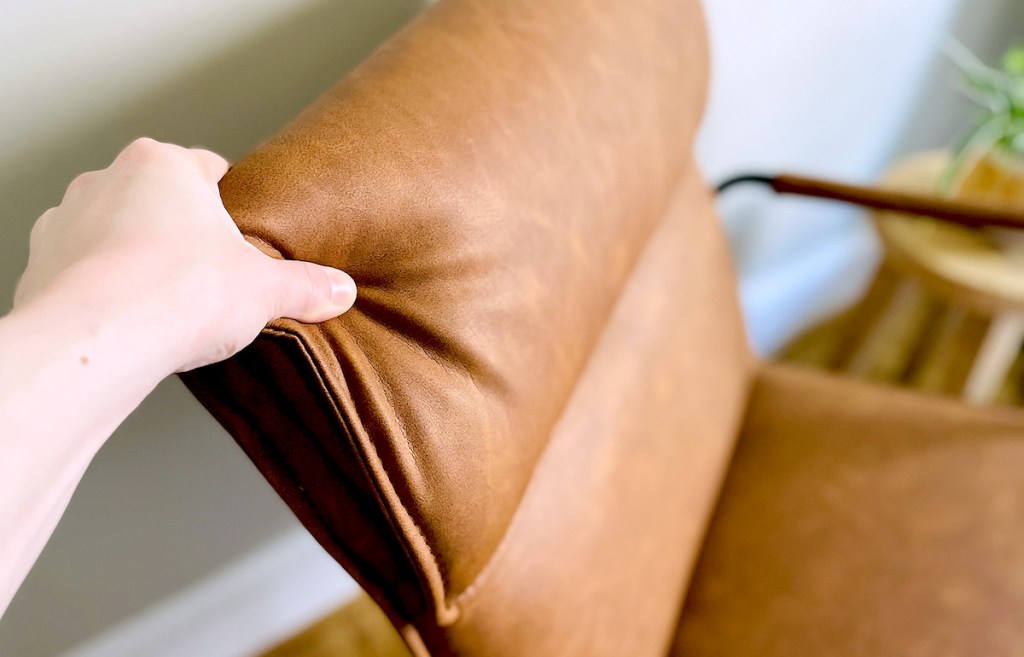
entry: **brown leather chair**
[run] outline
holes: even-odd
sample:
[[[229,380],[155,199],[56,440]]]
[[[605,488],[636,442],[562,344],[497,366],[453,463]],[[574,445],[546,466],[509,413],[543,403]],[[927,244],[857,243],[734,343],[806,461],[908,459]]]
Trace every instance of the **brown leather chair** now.
[[[393,39],[282,132],[234,167],[221,184],[226,206],[250,240],[271,255],[337,265],[352,274],[361,290],[352,312],[319,326],[277,321],[239,356],[183,377],[322,544],[381,605],[417,656],[910,655],[1021,655],[1024,632],[1024,414],[1006,410],[977,410],[957,403],[758,362],[749,352],[736,300],[727,247],[691,152],[704,101],[709,66],[701,10],[695,0],[443,0]]]

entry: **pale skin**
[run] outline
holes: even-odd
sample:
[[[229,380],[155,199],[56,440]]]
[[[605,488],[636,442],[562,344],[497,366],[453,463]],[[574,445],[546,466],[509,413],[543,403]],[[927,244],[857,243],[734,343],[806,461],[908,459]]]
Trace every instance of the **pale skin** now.
[[[16,290],[13,310],[0,320],[0,616],[4,611],[50,536],[89,463],[114,430],[165,376],[228,358],[252,341],[268,322],[282,316],[309,323],[323,322],[348,310],[355,300],[356,287],[347,273],[310,263],[274,260],[246,242],[222,205],[217,185],[229,164],[215,153],[141,139],[128,146],[107,169],[81,175],[69,187],[60,205],[41,215],[32,230],[29,262]]]

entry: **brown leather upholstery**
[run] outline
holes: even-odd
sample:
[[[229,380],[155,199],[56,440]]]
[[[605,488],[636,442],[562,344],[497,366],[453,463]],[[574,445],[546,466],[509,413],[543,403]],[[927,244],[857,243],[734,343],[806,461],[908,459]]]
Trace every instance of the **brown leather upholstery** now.
[[[236,358],[183,377],[318,539],[380,603],[418,656],[663,655],[669,651],[683,600],[758,368],[745,343],[724,241],[690,151],[705,96],[707,61],[701,12],[696,0],[442,0],[271,141],[234,167],[221,184],[225,204],[248,238],[271,255],[337,265],[353,275],[361,290],[354,310],[320,326],[277,321]],[[694,618],[695,637],[714,637],[719,624]]]
[[[955,402],[777,366],[763,368],[752,391],[747,417],[686,603],[684,620],[672,654],[679,656],[728,655],[732,657],[847,656],[1021,655],[1024,645],[1024,420],[1016,409],[975,409]]]

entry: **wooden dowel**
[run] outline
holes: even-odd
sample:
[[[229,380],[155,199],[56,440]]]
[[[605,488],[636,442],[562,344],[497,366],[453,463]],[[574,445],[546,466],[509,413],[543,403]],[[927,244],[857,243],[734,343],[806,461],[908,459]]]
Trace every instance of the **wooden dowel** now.
[[[967,202],[936,196],[834,182],[825,180],[787,174],[777,176],[745,175],[732,178],[718,187],[719,194],[734,185],[745,183],[757,183],[769,185],[777,193],[839,201],[877,210],[924,216],[972,228],[995,227],[1024,229],[1024,208],[1006,207],[991,203]]]
[[[771,187],[780,194],[789,194],[840,201],[882,211],[888,211],[925,216],[973,228],[998,227],[1024,229],[1024,209],[1005,207],[987,203],[965,202],[947,198],[839,183],[791,175],[781,175],[771,179]]]

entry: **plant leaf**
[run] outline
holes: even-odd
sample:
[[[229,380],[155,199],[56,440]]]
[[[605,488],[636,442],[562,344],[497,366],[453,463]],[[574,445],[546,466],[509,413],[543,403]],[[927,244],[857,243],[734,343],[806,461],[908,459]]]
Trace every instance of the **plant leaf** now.
[[[1007,115],[996,115],[978,124],[966,137],[955,151],[953,158],[941,177],[939,183],[939,191],[946,194],[951,192],[953,184],[964,170],[978,161],[992,150],[1004,137],[1011,120]]]
[[[1024,46],[1014,46],[1008,50],[1004,57],[1003,64],[1004,70],[1008,75],[1015,76],[1024,76]]]
[[[973,100],[994,113],[1009,112],[1014,105],[1013,98],[1016,92],[1014,81],[1011,77],[1003,72],[985,65],[963,45],[954,39],[950,39],[945,46],[946,53],[963,74],[963,85],[960,90]]]

